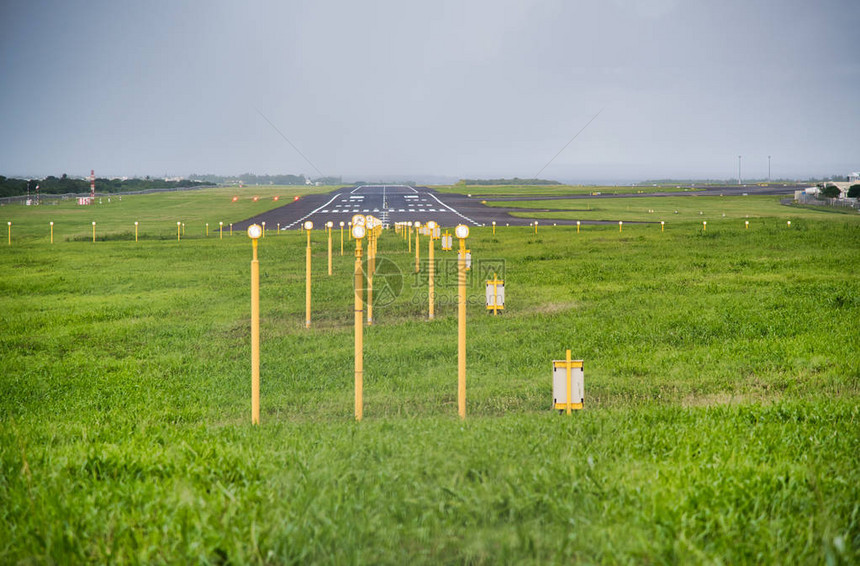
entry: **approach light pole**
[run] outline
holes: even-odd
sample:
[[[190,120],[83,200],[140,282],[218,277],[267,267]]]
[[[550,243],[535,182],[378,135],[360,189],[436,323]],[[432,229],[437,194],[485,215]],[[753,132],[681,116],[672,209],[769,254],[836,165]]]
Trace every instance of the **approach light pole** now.
[[[343,256],[344,254],[344,236],[343,238],[345,221],[341,221],[339,222],[340,232],[340,255]]]
[[[429,232],[428,243],[428,259],[429,263],[428,272],[428,299],[429,303],[428,316],[429,321],[435,319],[435,295],[434,278],[435,274],[434,255],[434,239],[433,235],[437,225],[435,221],[431,220],[426,225]]]
[[[328,233],[328,275],[331,276],[332,274],[332,233],[333,223],[332,221],[328,221],[325,226]]]
[[[306,320],[305,324],[306,328],[310,328],[311,322],[311,231],[313,228],[313,221],[306,221],[304,224],[304,228],[307,234],[306,261]]]
[[[248,229],[247,233],[252,242],[251,281],[251,330],[252,384],[252,424],[258,425],[260,418],[260,334],[259,311],[259,264],[257,254],[258,240],[262,235],[262,227],[254,223]]]
[[[361,422],[363,415],[363,323],[362,272],[361,258],[362,254],[362,240],[366,234],[365,217],[361,215],[353,216],[351,234],[356,240],[354,272],[354,369],[355,419]]]
[[[461,419],[465,419],[466,415],[466,252],[465,241],[469,234],[469,228],[465,225],[458,225],[454,231],[459,240],[458,275],[458,412]]]

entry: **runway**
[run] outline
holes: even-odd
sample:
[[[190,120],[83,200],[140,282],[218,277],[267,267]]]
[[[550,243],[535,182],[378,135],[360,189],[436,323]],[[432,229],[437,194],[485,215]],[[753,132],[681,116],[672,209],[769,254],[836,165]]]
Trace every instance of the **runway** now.
[[[552,212],[551,201],[569,199],[619,198],[642,197],[698,197],[724,195],[767,195],[792,194],[797,186],[793,185],[763,187],[757,186],[707,186],[691,192],[611,193],[600,195],[512,196],[486,196],[473,198],[460,194],[442,193],[427,187],[402,185],[362,185],[342,187],[325,194],[307,195],[298,200],[234,224],[237,229],[246,229],[249,224],[266,222],[267,230],[279,226],[283,230],[299,229],[305,221],[311,221],[317,230],[331,220],[337,228],[342,221],[347,226],[354,214],[375,215],[384,225],[391,226],[397,222],[426,222],[433,220],[443,227],[453,227],[459,224],[470,226],[487,226],[495,221],[498,225],[529,226],[534,219],[510,216],[509,212],[525,213],[532,212]],[[480,201],[547,201],[547,209],[492,207],[483,205]],[[582,224],[603,224],[616,222],[608,220],[581,220]],[[548,221],[562,225],[576,224],[575,220],[559,220]]]

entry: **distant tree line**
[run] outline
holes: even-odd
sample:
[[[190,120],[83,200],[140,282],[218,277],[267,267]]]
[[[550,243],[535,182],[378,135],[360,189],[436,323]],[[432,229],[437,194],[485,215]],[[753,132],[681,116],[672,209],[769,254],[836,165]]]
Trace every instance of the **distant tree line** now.
[[[209,174],[192,174],[189,178],[203,180],[219,184],[235,184],[240,183],[248,185],[305,185],[310,180],[304,175],[281,174],[271,175],[258,175],[250,173],[245,173],[240,175],[228,176]],[[322,177],[311,181],[326,185],[339,184],[343,182],[340,177]]]
[[[73,179],[64,174],[60,177],[50,176],[43,179],[19,179],[0,176],[0,197],[27,195],[28,191],[34,195],[38,184],[40,193],[47,194],[86,193],[90,191],[90,179]],[[213,182],[183,179],[175,181],[167,181],[160,179],[147,178],[117,179],[95,178],[96,191],[100,193],[113,193],[162,188],[184,188],[208,186],[214,186]]]
[[[559,185],[563,184],[555,180],[535,179],[522,179],[515,177],[511,179],[461,179],[458,184],[461,185],[541,185]]]

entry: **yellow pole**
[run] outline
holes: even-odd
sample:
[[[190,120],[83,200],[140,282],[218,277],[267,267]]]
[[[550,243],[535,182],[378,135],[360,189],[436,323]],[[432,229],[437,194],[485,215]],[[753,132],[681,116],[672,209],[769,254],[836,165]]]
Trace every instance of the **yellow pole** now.
[[[375,259],[374,236],[374,229],[368,229],[367,234],[368,241],[367,260],[368,267],[367,268],[367,323],[369,327],[373,322],[373,305],[372,301],[373,297],[373,280]]]
[[[494,220],[492,223],[493,236],[494,235],[495,235],[496,224]]]
[[[205,232],[206,237],[208,237],[209,229],[209,223],[206,223]]]
[[[498,295],[498,282],[497,275],[498,274],[494,273],[493,284],[493,313],[495,317],[498,311],[498,301],[497,303]]]
[[[664,232],[665,225],[665,221],[661,221],[661,233]]]
[[[328,275],[331,276],[332,274],[332,228],[327,226],[328,236]]]
[[[362,420],[363,414],[363,316],[362,285],[362,272],[361,261],[362,251],[360,238],[356,238],[354,277],[354,333],[355,338],[354,351],[355,363],[354,370],[355,374],[354,378],[355,396],[355,419],[358,421]]]
[[[749,225],[749,221],[747,219],[745,222],[745,229],[749,230],[748,229]]]
[[[580,233],[580,221],[577,221],[577,233]]]
[[[621,234],[622,230],[623,221],[619,221],[619,231]]]
[[[306,261],[306,328],[309,328],[311,323],[311,230],[306,230],[307,234]]]
[[[261,224],[262,224],[262,237],[265,238],[266,234],[266,224],[264,220]],[[207,231],[208,229],[208,224],[207,226]]]
[[[253,237],[252,242],[253,256],[251,264],[251,326],[252,360],[252,424],[258,425],[260,418],[260,362],[259,309],[259,264],[257,256],[257,239]]]
[[[466,415],[466,256],[465,239],[460,238],[460,255],[458,263],[458,412],[461,419],[465,419]]]
[[[572,389],[571,366],[571,351],[568,349],[566,352],[566,367],[567,389],[567,405],[566,412],[569,416],[571,414],[572,394],[571,389]]]
[[[703,231],[706,231],[707,222],[705,221],[703,221]]]
[[[342,221],[340,224],[340,255],[343,256],[344,254],[344,240],[343,235],[344,229],[343,231],[344,226]]]
[[[223,238],[223,222],[219,222],[219,240],[222,240]]]
[[[231,237],[233,234],[233,225],[231,222],[229,226],[230,231],[229,233]]]
[[[412,248],[411,240],[412,242],[411,235],[411,227],[406,226],[408,228],[405,233],[405,234],[408,244],[408,252],[411,253],[411,246]]]
[[[277,223],[277,232],[276,232],[279,236],[280,232],[280,223]]]
[[[177,222],[177,241],[180,241],[181,239],[181,222]]]
[[[415,273],[419,273],[419,258],[420,254],[419,237],[419,229],[420,228],[416,227],[415,242],[415,250],[416,248],[415,257]]]
[[[96,222],[94,220],[92,223],[92,240],[94,244],[96,240],[95,237]]]
[[[435,316],[435,301],[434,278],[435,273],[434,258],[434,241],[432,235],[429,239],[429,314],[428,319],[433,320]]]
[[[6,224],[8,224],[8,245],[11,246],[11,228],[12,222],[10,221]]]
[[[52,245],[53,243],[53,231],[54,221],[50,222],[50,241]]]
[[[534,234],[537,234],[537,229],[538,223],[536,220],[534,223]]]

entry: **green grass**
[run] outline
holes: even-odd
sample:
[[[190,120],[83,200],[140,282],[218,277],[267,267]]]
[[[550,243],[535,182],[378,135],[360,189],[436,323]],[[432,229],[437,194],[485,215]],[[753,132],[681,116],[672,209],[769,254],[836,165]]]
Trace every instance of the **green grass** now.
[[[264,186],[234,187],[133,195],[112,195],[99,198],[100,204],[80,207],[74,200],[51,199],[41,206],[28,207],[17,204],[0,206],[0,220],[3,224],[4,236],[8,237],[8,221],[12,222],[12,240],[50,240],[50,222],[54,222],[54,242],[73,239],[92,240],[92,222],[96,221],[96,239],[134,239],[134,221],[138,221],[138,236],[143,239],[175,239],[177,231],[176,222],[185,223],[185,236],[190,237],[205,236],[207,222],[211,234],[216,233],[220,222],[224,222],[225,231],[229,231],[229,224],[289,203],[297,196],[329,192],[335,187]]]
[[[514,216],[531,218],[581,220],[620,220],[624,221],[676,223],[765,218],[780,218],[833,219],[838,216],[844,220],[856,220],[850,217],[860,218],[859,214],[835,215],[827,209],[815,209],[781,205],[779,196],[750,196],[742,197],[697,196],[693,197],[652,197],[515,201],[488,201],[487,206],[553,210],[545,212],[512,212]]]
[[[469,194],[475,197],[535,196],[589,195],[594,193],[609,194],[643,194],[655,192],[684,192],[697,190],[681,185],[650,187],[612,186],[582,186],[560,185],[471,185],[467,186],[459,185],[452,186],[433,186],[437,190],[444,193]]]
[[[791,216],[792,227],[765,208],[748,232],[740,222],[718,223],[703,233],[695,216],[663,233],[653,226],[562,228],[473,229],[469,242],[476,264],[471,280],[468,335],[468,419],[456,418],[456,313],[450,281],[440,276],[437,321],[427,322],[424,278],[413,279],[414,254],[390,231],[378,249],[405,274],[405,289],[392,305],[374,308],[375,325],[365,329],[365,421],[353,422],[352,252],[334,257],[335,276],[327,277],[324,236],[314,232],[313,328],[304,329],[304,239],[297,233],[271,235],[260,241],[262,336],[262,425],[250,426],[249,243],[244,235],[183,241],[59,241],[52,247],[37,233],[0,249],[0,563],[571,563],[856,563],[860,558],[860,404],[860,351],[856,339],[860,309],[860,221],[846,216]],[[569,418],[550,411],[550,360],[563,358],[566,347],[585,362],[586,408]],[[507,311],[497,318],[485,314],[480,261],[505,260]],[[191,194],[181,211],[200,220],[231,211],[215,197],[199,211]],[[16,223],[42,226],[42,209],[24,209]],[[155,197],[136,210],[163,209]],[[117,231],[130,220],[116,212]]]

